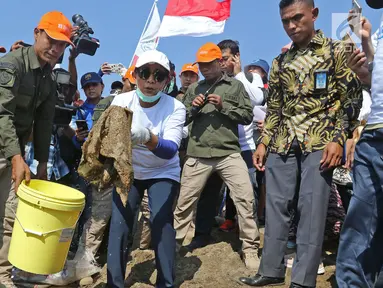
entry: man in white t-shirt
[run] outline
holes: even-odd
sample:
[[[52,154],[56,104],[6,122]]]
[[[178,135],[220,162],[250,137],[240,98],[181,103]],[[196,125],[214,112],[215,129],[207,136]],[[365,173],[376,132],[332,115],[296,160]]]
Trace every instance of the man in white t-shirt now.
[[[383,224],[382,219],[383,205],[383,116],[383,18],[382,16],[378,37],[378,45],[375,53],[371,37],[371,25],[367,19],[361,18],[361,35],[363,51],[358,50],[350,57],[349,65],[365,84],[371,85],[371,96],[372,100],[371,111],[366,126],[356,147],[353,171],[354,183],[354,194],[351,200],[341,235],[336,268],[336,278],[339,287],[374,287],[376,279],[382,269],[383,249]],[[367,4],[371,7],[377,9],[383,8],[383,0],[367,0]]]

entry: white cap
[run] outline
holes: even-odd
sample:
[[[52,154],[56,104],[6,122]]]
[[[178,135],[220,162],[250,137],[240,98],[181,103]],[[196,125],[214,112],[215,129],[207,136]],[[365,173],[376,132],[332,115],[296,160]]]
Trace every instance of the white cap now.
[[[136,68],[139,68],[149,63],[156,63],[162,66],[168,71],[170,71],[170,67],[169,60],[165,54],[157,50],[150,50],[142,53],[139,57],[136,63]]]

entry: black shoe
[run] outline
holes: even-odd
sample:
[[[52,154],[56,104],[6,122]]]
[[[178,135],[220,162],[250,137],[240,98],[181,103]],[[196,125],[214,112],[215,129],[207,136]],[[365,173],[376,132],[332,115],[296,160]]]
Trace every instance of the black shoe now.
[[[239,281],[244,284],[246,284],[250,286],[260,287],[265,286],[277,286],[286,284],[284,278],[282,278],[266,277],[258,274],[253,277],[243,277],[239,278]]]
[[[208,245],[212,242],[212,237],[209,235],[200,235],[202,236],[197,236],[193,238],[193,239],[189,245],[185,246],[185,249],[189,251],[190,252],[194,251],[195,249],[202,248]]]

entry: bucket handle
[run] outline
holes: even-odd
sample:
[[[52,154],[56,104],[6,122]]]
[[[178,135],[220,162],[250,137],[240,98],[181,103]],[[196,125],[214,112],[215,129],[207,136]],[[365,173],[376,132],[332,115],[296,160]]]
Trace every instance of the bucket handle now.
[[[19,218],[17,216],[16,212],[11,207],[10,209],[13,213],[20,226],[25,233],[32,234],[38,236],[45,236],[50,234],[53,233],[67,229],[75,229],[82,214],[84,210],[85,206],[84,207],[81,211],[79,216],[76,222],[73,226],[64,228],[61,228],[45,232],[39,232],[25,228],[24,227],[21,222]]]

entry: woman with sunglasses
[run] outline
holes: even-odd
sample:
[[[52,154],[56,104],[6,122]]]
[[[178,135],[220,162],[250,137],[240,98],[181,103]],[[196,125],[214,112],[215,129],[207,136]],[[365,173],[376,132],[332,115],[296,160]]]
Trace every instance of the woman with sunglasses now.
[[[135,74],[137,90],[117,95],[111,105],[126,107],[133,110],[132,135],[134,181],[128,196],[128,201],[125,207],[116,191],[113,192],[113,207],[108,248],[108,287],[124,287],[125,272],[128,259],[129,247],[132,243],[132,234],[135,217],[145,190],[148,192],[152,238],[152,246],[154,250],[157,270],[156,287],[174,287],[174,268],[176,244],[173,223],[173,204],[179,189],[180,173],[179,157],[177,152],[181,141],[186,112],[184,104],[162,92],[169,80],[169,60],[163,53],[154,50],[145,52],[140,56],[136,64]]]

